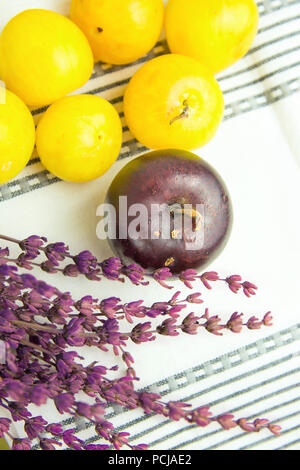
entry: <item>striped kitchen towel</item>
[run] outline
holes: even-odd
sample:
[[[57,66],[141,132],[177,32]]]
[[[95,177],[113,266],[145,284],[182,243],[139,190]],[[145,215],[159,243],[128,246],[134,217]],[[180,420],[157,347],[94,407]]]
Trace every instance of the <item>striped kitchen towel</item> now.
[[[282,426],[283,430],[279,438],[268,433],[246,434],[239,429],[234,429],[229,432],[219,428],[217,423],[205,428],[199,428],[185,422],[176,422],[151,415],[142,415],[137,410],[131,411],[123,409],[118,405],[110,406],[107,410],[106,418],[113,421],[118,432],[126,431],[131,433],[130,444],[135,445],[147,441],[151,450],[213,450],[242,450],[246,449],[267,450],[300,449],[300,323],[289,328],[282,330],[263,339],[234,350],[163,379],[144,389],[162,395],[166,401],[176,400],[187,401],[196,407],[200,404],[210,405],[217,414],[225,411],[250,419],[266,416]],[[87,444],[98,443],[100,439],[91,425],[83,420],[70,418],[61,421],[64,429],[75,428],[79,437]],[[17,436],[21,433],[21,429],[15,431]],[[32,449],[39,449],[36,444]]]
[[[223,355],[160,381],[147,389],[151,391],[158,392],[168,400],[178,399],[189,402],[196,406],[198,402],[208,404],[221,413],[224,407],[231,413],[245,414],[249,419],[267,414],[284,428],[280,438],[264,434],[245,435],[241,430],[235,430],[229,433],[221,429],[216,425],[204,430],[185,423],[178,424],[168,420],[162,421],[152,416],[139,416],[134,412],[126,412],[116,407],[109,412],[110,419],[115,417],[118,424],[118,430],[129,430],[132,435],[130,442],[136,444],[146,440],[152,450],[177,449],[199,449],[203,450],[216,449],[224,450],[233,449],[300,449],[300,323],[269,337]],[[87,443],[98,442],[98,436],[82,431]]]
[[[243,113],[247,113],[274,103],[298,92],[300,88],[300,5],[298,0],[265,0],[257,2],[260,13],[260,29],[254,45],[248,54],[228,71],[224,72],[217,77],[219,81],[225,97],[225,120],[234,118]],[[166,42],[163,38],[149,54],[136,62],[127,66],[115,66],[96,64],[93,75],[88,83],[79,92],[101,95],[115,105],[123,122],[124,138],[120,159],[140,154],[147,149],[134,139],[125,123],[122,103],[124,90],[131,77],[141,64],[154,57],[169,52]],[[58,179],[43,169],[39,162],[39,158],[36,154],[28,164],[27,169],[13,181],[0,187],[0,201],[16,197],[30,191],[34,191],[51,184],[58,183]],[[24,0],[19,2],[21,9],[37,6],[51,5],[51,1],[44,1]],[[42,108],[32,111],[37,121],[46,108]],[[68,2],[62,2],[62,10],[67,12]],[[57,5],[61,2],[53,2]]]
[[[132,433],[131,443],[146,442],[153,449],[300,449],[300,336],[298,291],[299,287],[299,200],[300,137],[299,126],[300,92],[300,0],[257,0],[260,13],[259,31],[251,50],[244,58],[218,76],[226,104],[224,119],[215,138],[196,153],[209,161],[220,172],[227,183],[233,200],[235,220],[232,236],[226,249],[210,268],[226,275],[239,272],[260,286],[258,295],[250,300],[216,288],[211,292],[203,292],[203,297],[210,303],[212,311],[225,318],[235,310],[259,317],[271,308],[274,318],[274,328],[217,338],[209,334],[195,337],[160,338],[149,347],[130,345],[129,350],[136,357],[136,369],[143,388],[158,391],[168,400],[188,400],[194,405],[211,405],[214,413],[234,412],[239,417],[265,417],[281,425],[283,429],[282,436],[276,438],[266,433],[246,434],[237,429],[226,432],[213,425],[206,429],[196,428],[184,422],[171,422],[152,415],[144,416],[137,411],[126,411],[117,406],[108,408],[107,415],[119,430],[127,430]],[[96,208],[104,199],[107,188],[113,177],[128,160],[146,151],[132,136],[124,120],[123,94],[130,77],[148,59],[169,52],[163,36],[149,54],[133,64],[118,67],[96,63],[91,80],[76,93],[96,94],[109,100],[119,112],[123,125],[124,139],[119,160],[108,173],[98,180],[80,185],[63,182],[45,170],[35,153],[22,173],[9,183],[0,186],[0,230],[8,235],[23,238],[34,233],[47,236],[50,241],[66,241],[74,251],[89,249],[102,259],[111,255],[110,248],[96,238]],[[88,293],[96,297],[116,295],[116,286],[105,280],[100,285],[57,277],[48,278],[44,272],[41,277],[59,285],[60,290],[71,291],[76,299]],[[49,8],[67,14],[70,0],[0,0],[1,11],[0,30],[8,19],[22,9],[35,7]],[[170,294],[152,284],[147,288],[117,284],[117,295],[126,301],[142,298],[147,302],[167,299]],[[80,437],[91,444],[98,441],[88,424],[63,417],[66,428],[76,425],[80,430]],[[50,420],[62,419],[51,406],[33,410],[34,415],[42,414]],[[86,360],[108,360],[105,355],[86,351]],[[24,436],[24,431],[19,423],[15,423],[14,436]],[[32,110],[36,123],[44,112],[44,108]],[[113,355],[108,361],[114,364]]]

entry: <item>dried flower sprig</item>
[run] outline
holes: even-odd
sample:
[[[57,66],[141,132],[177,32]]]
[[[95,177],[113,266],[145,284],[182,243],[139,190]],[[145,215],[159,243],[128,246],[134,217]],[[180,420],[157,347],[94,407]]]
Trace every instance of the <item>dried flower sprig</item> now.
[[[123,349],[129,339],[138,344],[155,339],[155,334],[177,336],[179,332],[195,334],[202,328],[215,335],[221,335],[224,329],[238,334],[243,327],[257,329],[263,326],[270,326],[272,318],[269,311],[261,321],[252,316],[246,323],[242,319],[242,314],[235,312],[225,324],[217,315],[211,317],[207,308],[201,317],[191,313],[179,320],[182,310],[191,304],[203,304],[200,293],[192,294],[180,300],[181,292],[176,292],[168,302],[155,302],[151,307],[144,306],[142,300],[123,305],[117,298],[98,300],[87,296],[78,301],[74,300],[69,293],[64,293],[29,274],[20,274],[16,265],[9,262],[9,250],[0,250],[0,338],[6,346],[6,365],[0,365],[0,406],[11,414],[11,419],[0,417],[0,435],[12,438],[12,449],[29,450],[36,441],[41,449],[53,450],[63,444],[71,449],[104,450],[112,446],[116,449],[126,446],[132,449],[144,450],[148,447],[144,444],[131,446],[129,433],[116,431],[112,423],[105,421],[105,410],[108,404],[116,403],[128,409],[141,408],[146,414],[155,413],[176,421],[182,419],[202,427],[217,422],[224,430],[238,426],[246,432],[257,432],[265,428],[274,434],[280,433],[280,427],[262,418],[249,424],[245,418],[236,419],[230,413],[213,417],[208,407],[191,410],[189,404],[178,402],[164,403],[160,395],[134,389],[138,379],[133,368],[134,360],[130,353]],[[31,403],[40,406],[49,401],[53,401],[59,413],[67,413],[75,418],[82,417],[95,428],[96,434],[107,442],[103,444],[88,444],[77,438],[77,428],[65,429],[58,423],[49,423],[41,416],[33,417],[28,409]],[[108,346],[112,347],[115,354],[121,356],[127,368],[126,374],[116,379],[109,377],[117,370],[117,366],[109,369],[95,362],[85,367],[78,352],[68,350],[71,346],[90,346],[106,351]],[[24,421],[24,431],[27,437],[22,439],[14,439],[10,432],[11,421]],[[120,332],[120,320],[125,318],[130,325],[135,318],[145,318],[149,321],[134,326],[130,332]],[[79,391],[94,399],[94,404],[87,404],[76,399]],[[160,325],[153,329],[151,321],[161,315],[166,317]],[[205,275],[205,283],[214,276]],[[30,242],[26,249],[34,250]],[[191,272],[185,281],[190,282]],[[228,284],[239,281],[231,279]]]
[[[61,242],[47,244],[47,238],[33,235],[23,240],[19,240],[5,235],[0,235],[0,239],[16,244],[21,248],[22,252],[17,259],[11,261],[15,262],[18,266],[30,270],[37,267],[49,273],[55,273],[59,272],[65,276],[72,277],[83,275],[90,280],[99,281],[103,278],[124,282],[126,277],[135,285],[146,285],[149,283],[148,278],[151,277],[163,287],[170,289],[174,288],[165,281],[176,280],[180,280],[187,287],[192,289],[194,284],[199,280],[206,289],[212,289],[211,283],[218,281],[226,283],[233,293],[238,293],[241,289],[248,298],[256,294],[257,286],[249,281],[243,281],[241,275],[232,275],[222,279],[216,272],[208,272],[198,275],[197,271],[190,269],[184,271],[178,275],[174,275],[167,266],[150,273],[137,264],[124,265],[119,258],[113,257],[101,262],[90,252],[86,250],[76,255],[71,254],[68,246]],[[45,256],[46,260],[42,262],[36,260],[42,252]],[[68,260],[71,264],[65,264]]]
[[[245,324],[242,320],[242,314],[234,313],[226,323],[222,325],[220,316],[210,316],[207,308],[203,316],[197,317],[192,313],[188,314],[180,324],[177,320],[181,312],[190,304],[201,304],[200,293],[189,295],[185,300],[179,300],[180,292],[176,292],[168,302],[156,302],[150,307],[144,306],[141,300],[125,304],[120,304],[120,299],[112,297],[101,301],[90,296],[86,296],[78,301],[74,301],[69,293],[63,293],[41,281],[29,274],[18,274],[15,267],[3,262],[6,258],[1,258],[0,280],[2,276],[0,305],[1,311],[0,331],[6,340],[11,340],[12,334],[18,334],[13,341],[27,342],[35,334],[39,334],[39,340],[45,335],[47,339],[53,336],[57,344],[67,344],[71,346],[82,346],[86,344],[107,351],[107,345],[113,345],[115,353],[119,354],[118,347],[125,345],[128,338],[137,343],[155,340],[154,333],[171,336],[177,336],[180,330],[188,334],[196,334],[200,326],[215,335],[222,335],[220,331],[226,329],[236,333],[241,331],[243,325],[249,329],[257,329],[264,325],[270,325],[270,311],[261,321],[252,316]],[[129,323],[133,323],[133,318],[156,318],[160,315],[169,316],[155,330],[151,331],[151,321],[138,324],[129,332],[120,332],[120,320],[126,319]],[[39,341],[36,345],[43,349],[44,344]]]

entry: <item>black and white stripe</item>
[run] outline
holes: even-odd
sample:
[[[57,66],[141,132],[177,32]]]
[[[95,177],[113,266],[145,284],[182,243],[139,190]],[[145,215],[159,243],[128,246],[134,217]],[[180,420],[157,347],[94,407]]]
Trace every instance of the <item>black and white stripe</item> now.
[[[147,442],[151,449],[224,449],[269,448],[299,448],[300,384],[300,324],[298,324],[252,343],[177,374],[166,378],[146,388],[146,390],[160,393],[167,400],[187,401],[195,406],[208,405],[212,407],[212,411],[233,413],[239,417],[245,417],[250,420],[259,417],[267,417],[281,425],[283,429],[281,437],[273,436],[265,432],[246,434],[239,429],[234,429],[229,433],[214,424],[207,428],[198,428],[185,422],[176,422],[152,415],[142,415],[137,410],[129,411],[117,406],[110,406],[107,410],[106,418],[111,420],[115,423],[117,431],[127,431],[131,433],[131,443]],[[62,421],[64,427],[77,427],[80,437],[85,440],[86,444],[99,442],[99,436],[94,435],[91,425],[81,421],[75,422],[73,418]]]

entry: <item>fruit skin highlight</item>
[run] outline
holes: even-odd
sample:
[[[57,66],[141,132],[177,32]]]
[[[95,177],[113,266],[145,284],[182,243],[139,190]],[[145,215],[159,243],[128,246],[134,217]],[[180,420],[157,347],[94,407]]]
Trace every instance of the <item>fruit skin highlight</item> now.
[[[10,20],[4,29],[0,38],[0,77],[9,89],[19,96],[26,104],[32,107],[40,107],[51,103],[74,91],[85,84],[91,76],[93,69],[93,55],[87,39],[82,32],[74,23],[64,16],[48,10],[36,9],[30,9],[22,12]]]
[[[87,37],[94,53],[95,60],[117,65],[125,64],[133,62],[143,56],[153,48],[159,38],[163,26],[164,10],[164,5],[162,0],[113,0],[81,0],[72,0],[70,15],[71,19],[80,27]]]
[[[223,250],[230,236],[233,218],[233,212],[230,198],[227,188],[218,173],[206,162],[197,156],[189,152],[171,149],[152,152],[147,153],[129,162],[114,179],[107,193],[106,202],[114,207],[116,211],[116,233],[109,239],[112,249],[123,262],[129,263],[133,261],[147,269],[159,269],[166,266],[175,274],[191,268],[196,269],[203,268],[213,261]],[[184,228],[184,237],[178,238],[178,234],[174,232],[175,220],[180,217],[178,208],[174,209],[175,205],[184,208],[186,216],[191,218],[191,212],[186,205],[191,205],[193,210],[197,208],[197,203],[202,206],[203,216],[200,220],[199,227],[192,227],[196,232],[192,232],[188,226]],[[139,222],[138,236],[136,239],[130,230],[131,223],[138,217],[129,212],[132,208],[140,205],[147,209],[145,218]],[[165,205],[159,228],[153,229],[153,220],[152,209],[153,205]],[[124,217],[124,207],[120,203],[120,196],[127,196],[128,217]],[[191,248],[190,243],[193,239],[200,229],[200,244]],[[167,224],[168,236],[161,235],[166,228],[166,221],[170,216],[172,212],[170,229]]]
[[[15,94],[0,86],[0,184],[5,183],[14,178],[27,164],[33,152],[35,141],[35,127],[33,118],[30,112],[26,106]]]
[[[212,73],[198,61],[192,58],[174,54],[167,54],[151,60],[141,67],[132,78],[125,92],[124,101],[124,112],[127,123],[133,135],[145,146],[152,149],[175,148],[189,150],[198,148],[210,141],[215,134],[221,121],[224,110],[224,102],[221,90]]]
[[[74,182],[85,182],[98,178],[107,171],[118,157],[122,142],[122,126],[118,113],[109,102],[97,96],[89,95],[76,95],[63,98],[50,106],[39,122],[36,136],[38,153],[44,166],[55,175],[64,180]]]
[[[258,9],[255,0],[169,0],[166,8],[165,27],[168,44],[172,52],[193,57],[199,60],[215,73],[220,72],[241,58],[248,52],[257,32],[259,17]]]

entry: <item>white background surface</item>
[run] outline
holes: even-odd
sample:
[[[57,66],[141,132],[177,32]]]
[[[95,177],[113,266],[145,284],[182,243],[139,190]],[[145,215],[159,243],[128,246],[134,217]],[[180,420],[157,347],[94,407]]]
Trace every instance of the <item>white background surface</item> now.
[[[300,232],[299,215],[299,168],[296,162],[300,162],[299,143],[299,115],[300,101],[299,93],[272,106],[223,122],[215,139],[197,153],[210,162],[221,174],[227,183],[233,199],[235,218],[233,234],[225,252],[208,268],[226,275],[238,273],[259,286],[260,290],[255,298],[248,300],[241,295],[235,296],[219,284],[210,292],[200,288],[212,311],[225,319],[236,310],[243,311],[246,317],[253,315],[261,316],[269,310],[274,313],[274,328],[239,335],[225,334],[223,338],[217,338],[204,332],[195,337],[183,335],[179,338],[160,338],[154,343],[140,346],[130,345],[130,350],[135,353],[137,371],[144,385],[202,362],[295,323],[299,322],[299,264],[300,260],[299,241]],[[97,205],[103,201],[106,190],[113,176],[127,161],[120,161],[104,177],[96,181],[82,185],[59,183],[0,204],[0,223],[1,231],[20,238],[33,234],[46,235],[50,241],[66,241],[74,252],[89,248],[100,260],[111,254],[107,246],[97,240],[95,235]],[[116,295],[126,301],[144,298],[147,303],[169,297],[171,293],[156,286],[141,288],[106,281],[96,284],[81,280],[66,280],[60,277],[43,275],[49,282],[56,283],[61,290],[71,290],[75,297],[90,293],[101,298]],[[22,9],[33,7],[50,8],[65,13],[68,2],[60,0],[37,1],[31,0],[0,0],[1,13],[0,28],[12,16]]]

